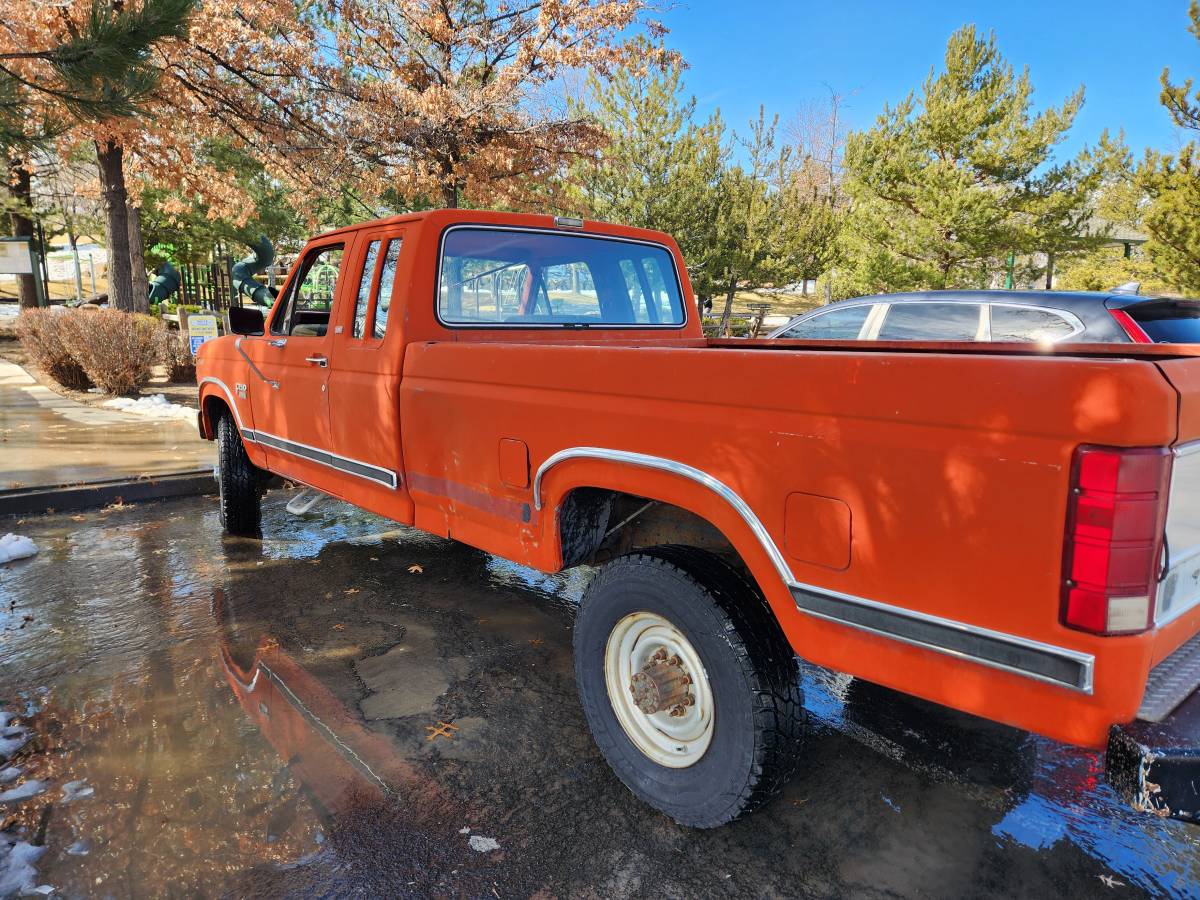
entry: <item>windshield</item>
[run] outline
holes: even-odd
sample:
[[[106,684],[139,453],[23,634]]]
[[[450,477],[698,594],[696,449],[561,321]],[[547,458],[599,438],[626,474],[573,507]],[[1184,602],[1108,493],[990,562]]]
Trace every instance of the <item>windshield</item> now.
[[[451,228],[444,238],[438,290],[438,315],[447,325],[678,326],[686,321],[673,255],[661,245],[579,235],[480,227]]]
[[[1127,307],[1125,310],[1154,343],[1200,343],[1200,301],[1167,301],[1165,302],[1150,302]]]

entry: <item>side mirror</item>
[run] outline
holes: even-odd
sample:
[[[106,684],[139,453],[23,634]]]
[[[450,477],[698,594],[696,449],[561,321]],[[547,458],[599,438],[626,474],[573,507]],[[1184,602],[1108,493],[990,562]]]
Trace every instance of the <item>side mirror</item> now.
[[[248,336],[263,335],[265,331],[265,320],[261,310],[231,306],[228,311],[230,329],[233,333]]]

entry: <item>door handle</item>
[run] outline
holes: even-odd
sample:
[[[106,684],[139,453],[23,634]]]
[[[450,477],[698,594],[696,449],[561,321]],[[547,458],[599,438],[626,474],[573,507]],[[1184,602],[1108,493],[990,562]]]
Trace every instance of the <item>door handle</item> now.
[[[327,367],[328,363],[327,357],[323,355],[307,356],[305,360],[321,367]]]
[[[287,342],[287,338],[280,338],[278,339],[274,339],[267,342],[267,346],[278,348],[282,348],[286,346]]]

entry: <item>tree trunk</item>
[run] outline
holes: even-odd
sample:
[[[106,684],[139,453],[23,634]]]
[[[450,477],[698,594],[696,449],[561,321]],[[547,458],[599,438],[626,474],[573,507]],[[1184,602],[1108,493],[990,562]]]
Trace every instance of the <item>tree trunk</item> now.
[[[731,337],[731,316],[737,283],[736,278],[731,276],[728,285],[720,323],[719,334],[724,337]]]
[[[110,308],[126,311],[135,311],[130,258],[127,195],[123,170],[123,147],[113,142],[95,142],[105,215],[105,234],[108,252],[108,295]]]
[[[1047,261],[1045,283],[1046,290],[1052,290],[1054,280],[1055,254],[1051,251],[1047,251]]]
[[[148,295],[149,291],[149,283],[146,270],[140,218],[140,208],[131,204],[127,205],[130,264],[135,312],[149,313]]]
[[[10,158],[8,170],[9,180],[9,190],[16,204],[9,216],[12,236],[26,238],[32,248],[35,240],[34,222],[31,215],[32,211],[31,174],[24,166],[24,160]],[[16,276],[19,304],[19,308],[36,308],[38,304],[38,294],[35,278],[39,277],[37,272],[30,274],[20,274]]]
[[[459,204],[459,185],[453,181],[447,181],[442,184],[443,204],[445,208],[458,208]]]

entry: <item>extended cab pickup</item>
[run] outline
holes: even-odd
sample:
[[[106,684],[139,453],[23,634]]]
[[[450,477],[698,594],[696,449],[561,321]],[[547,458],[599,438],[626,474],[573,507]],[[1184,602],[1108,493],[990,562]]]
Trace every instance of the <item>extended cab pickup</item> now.
[[[686,825],[717,826],[758,805],[784,781],[799,758],[802,712],[795,656],[945,705],[1074,744],[1108,748],[1110,775],[1139,807],[1187,819],[1197,817],[1200,655],[1200,451],[1200,363],[1193,348],[1168,345],[1003,345],[707,340],[702,333],[683,260],[669,236],[645,230],[542,216],[447,210],[407,215],[334,231],[309,241],[269,314],[231,309],[232,335],[204,344],[198,358],[201,433],[219,442],[221,511],[227,530],[255,533],[264,483],[271,472],[389,518],[550,573],[581,564],[599,565],[575,620],[575,667],[581,701],[597,743],[618,776],[639,796]]]

